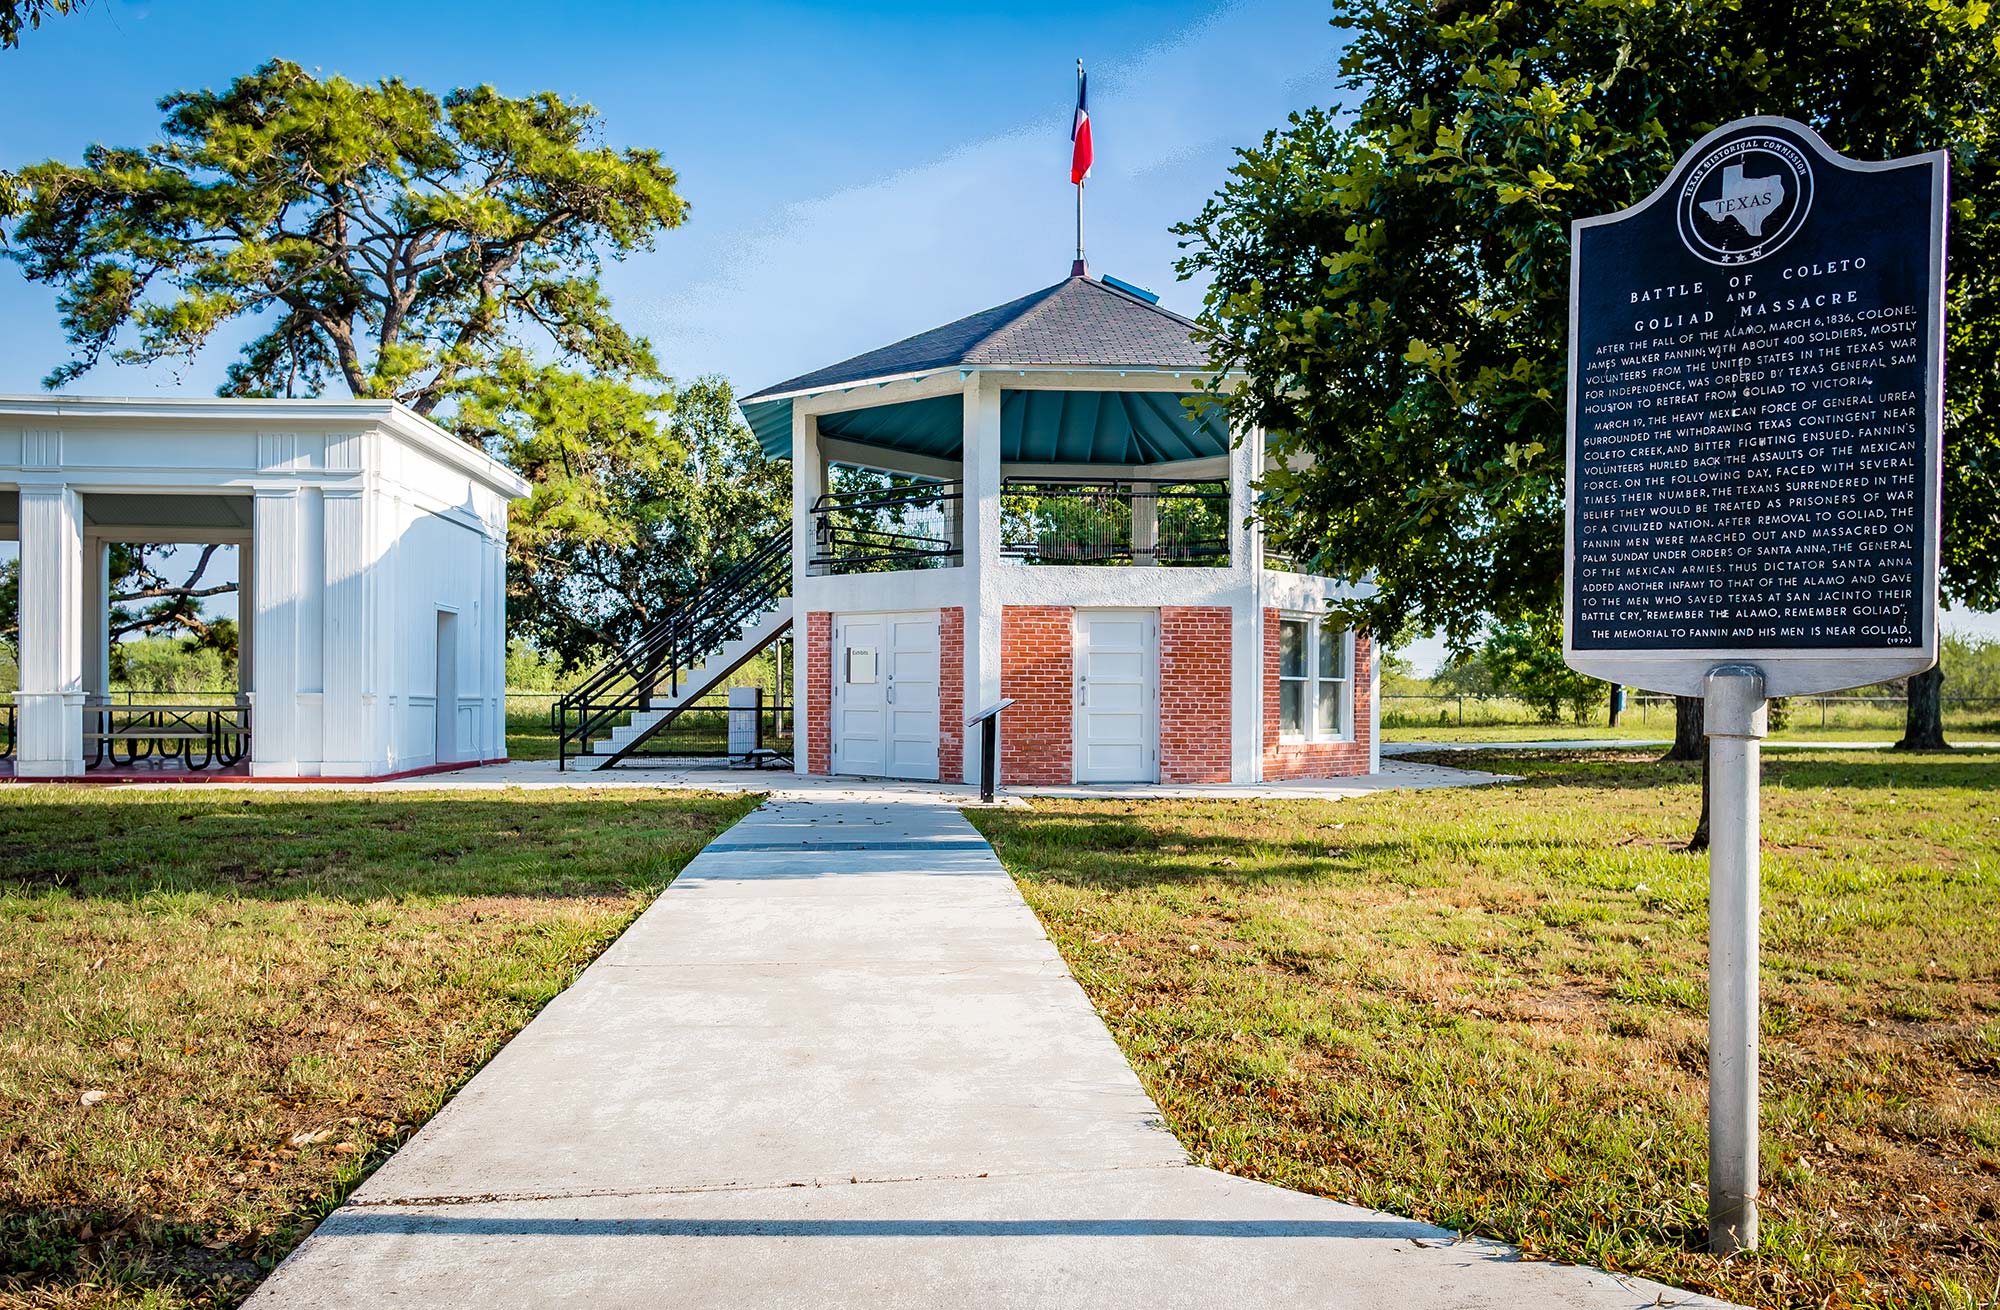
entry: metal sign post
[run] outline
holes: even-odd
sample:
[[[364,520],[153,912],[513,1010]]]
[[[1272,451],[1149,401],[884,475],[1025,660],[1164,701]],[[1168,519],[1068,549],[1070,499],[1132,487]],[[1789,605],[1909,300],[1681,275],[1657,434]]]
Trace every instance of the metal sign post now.
[[[1882,162],[1847,160],[1797,121],[1762,116],[1725,125],[1695,144],[1659,189],[1633,208],[1573,225],[1563,649],[1570,667],[1614,683],[1705,700],[1710,769],[1710,1247],[1721,1254],[1754,1248],[1757,1233],[1758,955],[1758,776],[1767,698],[1831,691],[1928,670],[1937,658],[1937,571],[1942,419],[1945,154]]]
[[[1768,730],[1762,671],[1749,665],[1722,665],[1708,673],[1705,690],[1705,718],[1710,762],[1709,1091],[1709,1237],[1711,1251],[1726,1252],[1753,1249],[1757,1238],[1758,1153],[1759,931],[1759,743]]]

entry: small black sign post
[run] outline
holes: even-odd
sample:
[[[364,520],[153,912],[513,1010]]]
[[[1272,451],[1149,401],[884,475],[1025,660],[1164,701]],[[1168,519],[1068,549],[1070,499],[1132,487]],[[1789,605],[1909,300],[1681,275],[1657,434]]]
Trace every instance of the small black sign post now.
[[[1710,1247],[1724,1253],[1754,1248],[1757,1228],[1758,776],[1767,697],[1831,691],[1928,670],[1937,658],[1937,551],[1942,400],[1945,155],[1940,152],[1880,163],[1845,159],[1797,121],[1761,116],[1724,125],[1694,145],[1655,192],[1633,208],[1573,225],[1564,658],[1580,672],[1657,692],[1705,696],[1710,770]]]

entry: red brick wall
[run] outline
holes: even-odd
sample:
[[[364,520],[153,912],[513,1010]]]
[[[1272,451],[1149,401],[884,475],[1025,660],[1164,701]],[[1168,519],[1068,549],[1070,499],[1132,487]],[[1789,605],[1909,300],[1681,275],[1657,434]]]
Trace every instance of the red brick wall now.
[[[962,607],[947,607],[940,610],[939,635],[939,779],[944,782],[960,782],[963,772],[964,704],[964,611]]]
[[[806,689],[807,773],[824,775],[830,773],[831,745],[830,727],[831,679],[831,613],[823,611],[808,611],[806,618]]]
[[[1371,693],[1372,645],[1366,633],[1356,633],[1353,678],[1354,699],[1352,741],[1333,743],[1281,743],[1279,720],[1279,610],[1264,610],[1263,777],[1268,780],[1349,776],[1367,773],[1369,764],[1372,705]]]
[[[1231,612],[1227,607],[1162,607],[1159,612],[1159,779],[1164,783],[1228,783],[1231,779],[1232,715]]]
[[[1000,782],[1011,784],[1066,784],[1072,781],[1073,613],[1068,606],[1005,606],[1001,617],[1001,695],[1016,702],[1001,717]]]

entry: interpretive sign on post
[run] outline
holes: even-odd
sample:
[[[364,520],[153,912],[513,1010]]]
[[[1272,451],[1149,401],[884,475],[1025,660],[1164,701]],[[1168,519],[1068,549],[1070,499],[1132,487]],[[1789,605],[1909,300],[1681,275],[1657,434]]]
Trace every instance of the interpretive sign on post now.
[[[1564,605],[1565,660],[1579,672],[1657,692],[1705,696],[1710,755],[1710,1240],[1714,1250],[1744,1250],[1756,1244],[1758,764],[1767,697],[1830,691],[1923,671],[1936,662],[1946,156],[1940,152],[1886,162],[1851,161],[1833,151],[1806,125],[1762,116],[1724,125],[1694,145],[1655,192],[1633,208],[1573,224]]]

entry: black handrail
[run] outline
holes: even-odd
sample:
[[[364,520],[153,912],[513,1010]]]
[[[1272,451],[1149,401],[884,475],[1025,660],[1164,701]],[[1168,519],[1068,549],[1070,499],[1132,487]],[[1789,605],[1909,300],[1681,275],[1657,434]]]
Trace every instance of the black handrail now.
[[[1001,487],[1001,554],[1025,564],[1111,565],[1132,564],[1228,566],[1229,489],[1225,482],[1193,480],[1008,478]],[[1139,506],[1148,507],[1153,525],[1149,544],[1135,539],[1134,516]]]
[[[607,732],[621,716],[648,709],[663,683],[670,697],[678,696],[683,677],[704,659],[741,634],[743,628],[772,608],[774,602],[789,594],[791,577],[791,536],[789,528],[764,541],[751,555],[715,578],[611,656],[551,707],[552,727],[558,738],[559,769],[566,769],[569,756],[584,753],[588,741]],[[671,713],[599,767],[613,765],[674,717]]]
[[[814,527],[814,550],[808,565],[815,574],[838,574],[942,567],[962,561],[962,536],[953,526],[948,506],[963,500],[963,484],[958,481],[936,481],[823,494],[815,500],[810,511]]]

